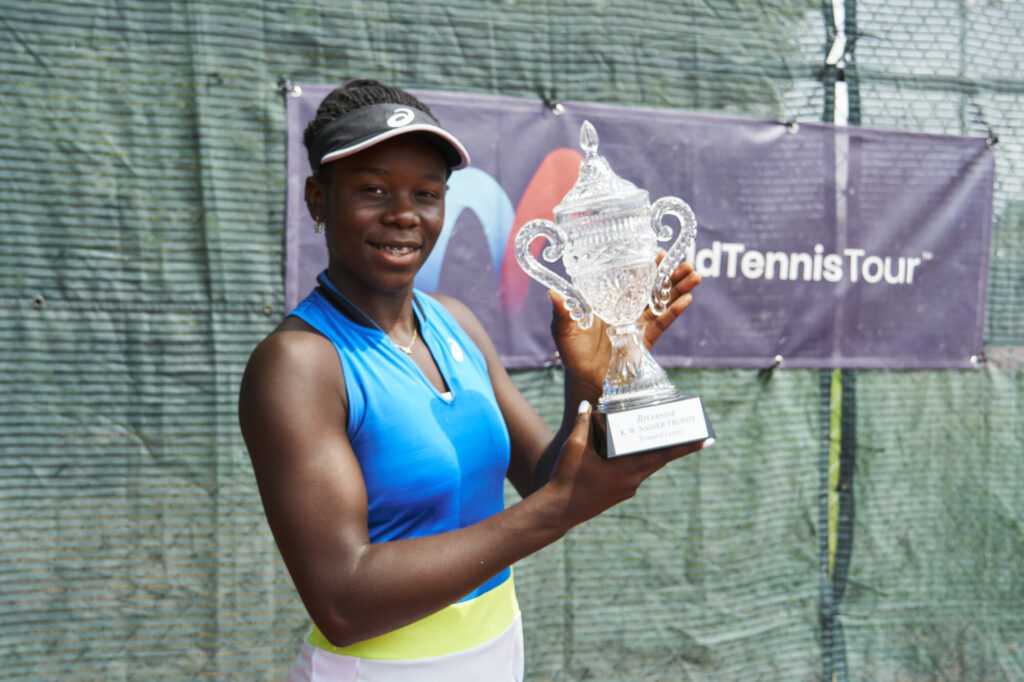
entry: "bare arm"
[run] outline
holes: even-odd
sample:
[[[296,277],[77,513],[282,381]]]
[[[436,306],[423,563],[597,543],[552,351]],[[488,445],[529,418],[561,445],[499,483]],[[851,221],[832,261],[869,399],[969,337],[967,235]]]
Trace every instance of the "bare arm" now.
[[[668,462],[696,450],[697,445],[605,461],[590,448],[590,413],[567,406],[561,429],[555,438],[510,380],[484,330],[464,306],[453,304],[457,317],[484,352],[496,395],[510,432],[513,454],[508,477],[528,497],[494,516],[465,528],[431,536],[370,544],[367,525],[367,496],[362,474],[345,429],[347,407],[340,364],[334,346],[322,336],[294,324],[269,336],[253,353],[244,375],[240,392],[239,417],[268,521],[295,586],[314,622],[333,644],[343,646],[394,630],[454,603],[501,570],[563,536],[568,530],[633,495],[645,479]],[[574,379],[566,394],[593,394],[592,382]],[[532,479],[546,453],[551,453],[544,484],[537,487]]]
[[[471,527],[428,537],[372,544],[368,540],[366,492],[358,462],[346,435],[340,364],[331,342],[310,331],[281,331],[273,334],[254,351],[245,372],[240,393],[239,416],[269,524],[299,593],[315,623],[332,643],[343,646],[398,628],[451,604],[509,565],[562,536],[578,520],[565,512],[565,494],[538,495]],[[581,418],[577,448],[582,451],[586,443],[587,421]]]
[[[610,343],[599,320],[588,330],[581,330],[558,301],[552,326],[559,349],[569,355],[570,361],[566,363],[566,400],[560,430],[553,435],[515,386],[503,366],[492,342],[479,322],[464,304],[450,297],[437,296],[474,341],[485,357],[495,394],[509,430],[512,448],[508,477],[528,503],[536,497],[554,496],[568,529],[633,496],[644,480],[666,464],[702,448],[704,444],[695,444],[605,460],[591,447],[589,409],[599,396],[610,356]],[[700,282],[700,277],[689,264],[682,264],[673,275],[674,285],[668,308],[661,316],[645,313],[645,340],[649,347],[691,302],[692,296],[688,293]],[[579,409],[588,407],[586,424],[581,423]]]
[[[611,358],[611,347],[606,331],[607,325],[595,317],[592,327],[584,331],[569,317],[560,294],[549,292],[553,304],[552,333],[565,369],[563,416],[558,431],[553,436],[509,379],[491,342],[472,314],[456,301],[447,298],[446,303],[487,357],[492,383],[513,440],[512,462],[508,477],[524,497],[547,482],[557,461],[559,453],[575,424],[576,407],[585,400],[595,405],[600,396],[605,373]],[[644,341],[650,349],[660,337],[680,316],[692,302],[692,292],[702,279],[690,263],[681,263],[672,274],[672,286],[666,311],[659,316],[646,309],[640,321],[644,324]]]

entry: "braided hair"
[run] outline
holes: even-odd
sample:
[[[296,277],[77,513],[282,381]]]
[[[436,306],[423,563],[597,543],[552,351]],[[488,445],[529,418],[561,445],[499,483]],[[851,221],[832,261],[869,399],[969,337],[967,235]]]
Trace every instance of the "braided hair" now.
[[[388,85],[373,79],[357,79],[349,80],[326,96],[319,105],[315,117],[306,127],[303,137],[304,145],[308,148],[319,132],[332,121],[354,110],[367,106],[384,103],[392,103],[413,107],[433,116],[431,110],[416,97],[402,89]]]

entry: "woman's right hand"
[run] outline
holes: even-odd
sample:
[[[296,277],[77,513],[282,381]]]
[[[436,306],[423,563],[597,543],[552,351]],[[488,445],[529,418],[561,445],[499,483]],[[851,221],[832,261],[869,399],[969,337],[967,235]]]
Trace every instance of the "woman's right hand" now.
[[[606,459],[597,453],[593,445],[592,431],[594,427],[591,404],[585,400],[580,406],[574,427],[561,448],[559,459],[545,488],[558,497],[566,530],[598,515],[609,508],[634,496],[642,483],[650,476],[670,462],[702,449],[713,443],[713,439],[684,445]]]

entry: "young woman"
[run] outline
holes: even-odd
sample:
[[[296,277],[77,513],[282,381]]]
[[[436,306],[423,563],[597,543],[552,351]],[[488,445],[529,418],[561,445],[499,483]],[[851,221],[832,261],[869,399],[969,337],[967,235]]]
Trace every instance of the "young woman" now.
[[[466,306],[451,297],[424,294],[413,287],[414,277],[431,252],[443,225],[446,181],[452,170],[468,165],[468,153],[413,95],[375,81],[355,80],[327,95],[304,135],[313,171],[306,184],[306,205],[326,240],[330,260],[315,289],[254,351],[244,374],[240,395],[240,421],[271,530],[314,626],[291,670],[289,680],[521,680],[523,672],[522,632],[510,565],[565,535],[571,528],[632,496],[646,478],[670,461],[699,449],[700,445],[605,460],[590,447],[590,404],[598,398],[610,352],[601,324],[582,331],[556,300],[552,331],[565,368],[566,404],[560,430],[553,435],[510,380],[486,331]],[[686,263],[674,273],[673,299],[666,314],[646,318],[646,341],[652,344],[686,307],[700,276]],[[503,481],[507,477],[524,499],[503,509]]]

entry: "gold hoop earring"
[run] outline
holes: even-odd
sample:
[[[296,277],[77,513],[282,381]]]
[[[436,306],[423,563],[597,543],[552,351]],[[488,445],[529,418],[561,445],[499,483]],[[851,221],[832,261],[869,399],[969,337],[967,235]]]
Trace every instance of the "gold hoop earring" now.
[[[321,219],[317,219],[315,225],[314,230],[316,234],[321,234],[324,230],[324,225]]]

